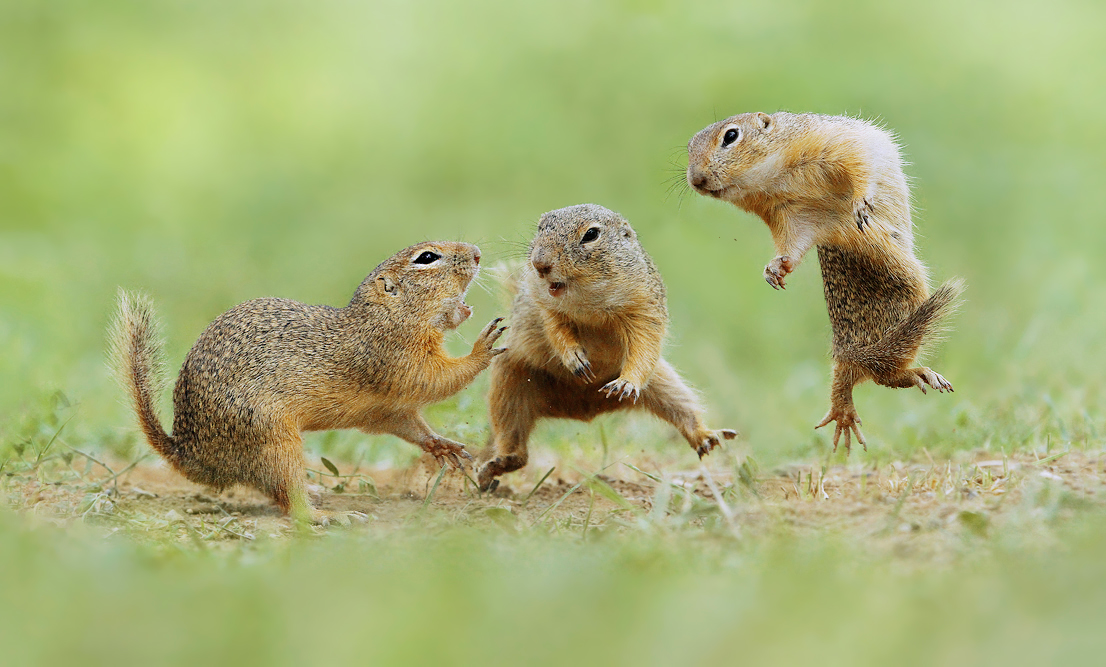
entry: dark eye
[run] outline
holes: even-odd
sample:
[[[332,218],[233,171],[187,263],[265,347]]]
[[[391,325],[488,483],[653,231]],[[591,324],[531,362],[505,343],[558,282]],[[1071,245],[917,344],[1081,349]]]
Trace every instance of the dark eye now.
[[[740,138],[741,132],[739,128],[730,128],[724,133],[722,147],[729,146]]]
[[[430,264],[440,259],[441,255],[430,251],[423,251],[418,257],[413,260],[413,263],[418,264]]]
[[[600,233],[600,229],[596,227],[592,227],[587,230],[581,239],[581,243],[588,243],[593,241],[598,238]]]

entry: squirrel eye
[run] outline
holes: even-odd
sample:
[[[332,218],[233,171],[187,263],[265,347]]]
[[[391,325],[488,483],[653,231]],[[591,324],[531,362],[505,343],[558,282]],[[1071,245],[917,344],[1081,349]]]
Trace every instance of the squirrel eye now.
[[[441,255],[430,251],[423,251],[418,257],[413,260],[413,263],[418,264],[430,264],[440,259]]]
[[[597,227],[592,227],[587,230],[581,239],[581,243],[588,243],[593,241],[597,239],[601,230]]]
[[[723,147],[731,145],[740,138],[741,134],[740,128],[730,128],[724,133],[722,144]]]

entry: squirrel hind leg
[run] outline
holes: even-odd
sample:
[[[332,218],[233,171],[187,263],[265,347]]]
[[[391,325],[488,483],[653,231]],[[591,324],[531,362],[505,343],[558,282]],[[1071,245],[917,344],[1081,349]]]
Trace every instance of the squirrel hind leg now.
[[[492,491],[498,484],[498,477],[525,467],[528,461],[528,440],[536,419],[531,412],[524,410],[514,410],[502,413],[492,412],[492,435],[488,445],[479,457],[484,461],[477,470],[477,484],[482,491]]]
[[[703,411],[694,393],[683,381],[676,372],[665,360],[661,359],[658,363],[653,376],[642,392],[642,402],[645,408],[661,419],[675,426],[688,442],[700,459],[713,449],[720,446],[723,440],[734,439],[738,433],[731,429],[712,430],[705,425],[702,418]]]
[[[491,434],[488,444],[480,455],[481,464],[477,472],[477,482],[482,491],[494,490],[499,476],[524,468],[528,461],[528,441],[533,428],[539,417],[548,414],[548,409],[542,410],[542,404],[548,406],[555,398],[543,379],[530,377],[534,374],[523,367],[502,363],[493,368],[491,389],[488,399]]]
[[[927,386],[935,389],[939,392],[954,392],[952,384],[940,374],[927,367],[921,366],[907,369],[891,376],[874,378],[878,384],[893,388],[905,388],[916,387],[927,394]]]
[[[265,465],[260,469],[255,469],[250,476],[254,479],[254,486],[271,498],[284,514],[290,516],[296,524],[321,523],[325,524],[325,515],[313,507],[310,502],[305,481],[305,470],[302,448],[302,439],[298,431],[291,429],[280,434],[273,434],[268,440],[267,444],[260,453],[264,458]]]
[[[259,489],[273,500],[273,501],[284,514],[292,518],[295,523],[325,523],[325,515],[311,505],[303,480],[273,479]]]
[[[387,423],[376,427],[416,445],[435,458],[439,465],[449,465],[459,470],[463,470],[466,462],[472,460],[472,455],[465,449],[465,445],[442,436],[433,431],[417,411],[404,412],[393,416]]]
[[[843,434],[846,453],[851,453],[851,439],[853,435],[867,452],[866,441],[860,429],[862,422],[855,408],[852,396],[853,387],[868,376],[860,367],[839,360],[834,363],[833,373],[834,377],[831,392],[831,406],[824,417],[814,428],[818,429],[832,422],[836,422],[833,440],[834,453],[838,448]]]

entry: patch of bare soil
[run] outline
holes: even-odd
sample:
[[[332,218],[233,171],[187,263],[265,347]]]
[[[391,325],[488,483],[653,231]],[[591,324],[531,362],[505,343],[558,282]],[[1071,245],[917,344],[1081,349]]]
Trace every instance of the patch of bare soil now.
[[[985,452],[957,461],[894,463],[876,469],[856,463],[828,467],[797,465],[766,472],[702,468],[659,475],[620,465],[593,477],[556,470],[540,483],[522,474],[508,476],[493,494],[480,494],[466,476],[448,469],[442,476],[429,457],[409,468],[359,471],[338,467],[337,474],[311,474],[313,502],[334,519],[329,529],[366,524],[387,531],[415,521],[485,523],[513,530],[537,526],[555,530],[585,530],[589,527],[632,529],[634,522],[651,521],[659,525],[711,525],[724,527],[740,540],[787,531],[794,534],[837,533],[895,553],[930,559],[954,555],[967,541],[986,536],[1001,525],[1014,524],[1029,532],[1034,526],[1106,504],[1106,461],[1101,452],[1072,451],[1046,458],[1024,455],[998,459]],[[284,537],[292,526],[264,496],[250,489],[237,488],[218,494],[187,481],[159,462],[139,465],[105,485],[91,476],[52,481],[46,473],[11,475],[1,482],[12,508],[62,525],[76,520],[100,520],[133,534],[213,542]],[[654,511],[654,503],[664,500],[666,511]]]

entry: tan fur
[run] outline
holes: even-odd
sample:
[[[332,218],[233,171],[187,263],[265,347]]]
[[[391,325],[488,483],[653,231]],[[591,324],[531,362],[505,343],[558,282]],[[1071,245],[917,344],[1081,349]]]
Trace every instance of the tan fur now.
[[[472,313],[462,299],[478,270],[479,248],[465,243],[427,242],[406,248],[382,263],[363,281],[347,307],[314,306],[276,298],[253,299],[226,312],[209,325],[186,356],[175,387],[172,435],[163,430],[155,406],[159,390],[158,344],[150,300],[122,293],[111,337],[116,368],[138,414],[140,425],[152,447],[188,479],[220,489],[236,484],[252,485],[271,497],[282,510],[301,519],[314,515],[305,495],[301,431],[355,428],[371,433],[390,433],[418,445],[442,461],[461,468],[462,457],[471,458],[462,445],[436,434],[421,417],[420,408],[448,397],[470,383],[503,350],[492,347],[503,331],[496,320],[485,328],[468,356],[452,359],[442,347],[445,330],[455,328]],[[415,262],[426,251],[441,256],[431,263]]]
[[[777,290],[785,287],[787,275],[796,269],[809,249],[817,246],[833,335],[834,374],[830,410],[818,427],[835,420],[834,448],[844,432],[846,449],[850,448],[850,431],[864,445],[852,396],[853,385],[868,379],[889,387],[930,387],[952,392],[952,384],[927,367],[913,367],[922,344],[933,339],[943,317],[955,307],[963,283],[951,280],[929,296],[927,268],[915,257],[909,190],[898,145],[887,131],[856,118],[779,112],[741,114],[716,123],[697,133],[690,141],[687,180],[699,193],[725,200],[762,218],[772,234],[776,255],[764,270],[765,280]]]
[[[539,222],[537,234],[531,244],[530,261],[519,282],[507,343],[508,351],[492,363],[489,404],[492,433],[489,445],[481,454],[478,481],[482,489],[495,488],[498,476],[522,468],[528,460],[527,441],[536,420],[548,417],[589,420],[604,412],[641,407],[674,425],[701,457],[736,432],[729,430],[713,431],[704,426],[698,399],[660,354],[668,320],[664,282],[627,221],[617,214],[597,205],[581,205],[545,213]],[[590,229],[599,233],[593,241],[584,241]]]

